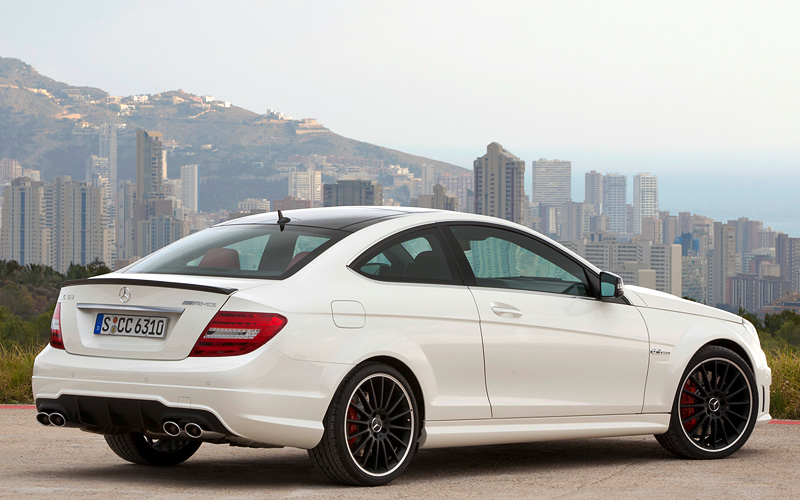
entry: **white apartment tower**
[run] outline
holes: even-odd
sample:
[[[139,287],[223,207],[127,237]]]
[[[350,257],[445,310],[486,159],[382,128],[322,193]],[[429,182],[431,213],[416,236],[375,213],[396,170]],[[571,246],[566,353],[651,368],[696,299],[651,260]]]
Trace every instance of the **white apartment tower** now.
[[[525,197],[524,188],[524,180],[525,162],[503,148],[499,143],[493,142],[487,146],[487,153],[474,161],[475,189],[475,213],[492,216],[522,224],[524,220]]]
[[[317,203],[322,203],[322,192],[321,171],[313,168],[310,168],[305,171],[291,172],[289,176],[288,192],[288,196],[293,196],[300,199],[307,200]]]
[[[624,175],[618,173],[604,174],[603,181],[603,214],[609,215],[609,231],[621,234],[627,234],[627,181]]]
[[[568,161],[540,159],[532,162],[532,192],[531,203],[535,205],[539,204],[554,205],[560,205],[571,201],[571,162]]]
[[[656,176],[648,173],[640,173],[634,176],[633,189],[633,228],[634,234],[642,234],[642,219],[650,217],[658,217],[658,184]]]
[[[195,164],[181,166],[181,200],[184,208],[192,212],[198,212],[198,181],[199,167]]]

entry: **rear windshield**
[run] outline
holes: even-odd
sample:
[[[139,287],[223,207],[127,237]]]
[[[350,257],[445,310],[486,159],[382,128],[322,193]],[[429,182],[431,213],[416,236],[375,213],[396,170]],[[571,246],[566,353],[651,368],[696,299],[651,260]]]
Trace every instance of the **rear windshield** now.
[[[316,257],[333,244],[349,233],[330,229],[286,226],[282,232],[278,225],[228,225],[211,228],[183,238],[133,265],[126,273],[147,273],[269,279],[282,279],[294,273]]]

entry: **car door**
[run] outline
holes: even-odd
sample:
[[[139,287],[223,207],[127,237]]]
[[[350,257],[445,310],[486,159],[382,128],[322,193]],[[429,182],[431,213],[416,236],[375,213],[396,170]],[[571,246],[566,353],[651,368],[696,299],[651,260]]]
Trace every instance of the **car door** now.
[[[489,419],[491,415],[484,379],[483,350],[479,320],[472,295],[465,285],[441,235],[434,225],[392,236],[364,253],[350,267],[365,278],[359,289],[359,300],[366,312],[366,324],[371,335],[388,334],[397,345],[396,349],[408,353],[410,346],[421,351],[408,362],[422,382],[426,400],[426,420]]]
[[[649,358],[649,340],[645,323],[636,308],[627,304],[597,300],[588,273],[592,272],[561,249],[529,234],[493,225],[453,224],[448,226],[452,234],[449,239],[478,307],[484,347],[486,385],[494,418],[628,414],[641,412]]]

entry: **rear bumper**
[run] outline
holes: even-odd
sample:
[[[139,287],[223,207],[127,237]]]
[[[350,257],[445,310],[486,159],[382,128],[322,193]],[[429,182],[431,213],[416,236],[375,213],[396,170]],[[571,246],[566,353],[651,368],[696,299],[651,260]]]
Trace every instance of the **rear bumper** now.
[[[144,404],[157,403],[167,409],[146,413],[155,415],[152,425],[162,425],[157,421],[167,415],[207,415],[210,420],[216,419],[221,427],[215,431],[256,443],[312,449],[319,441],[323,433],[322,421],[333,394],[343,378],[351,369],[352,365],[296,361],[268,346],[247,355],[216,358],[188,358],[177,361],[158,361],[96,357],[71,354],[48,346],[36,359],[33,375],[33,392],[39,409],[59,409],[54,402],[63,396],[81,396],[113,400],[127,400]],[[82,417],[64,407],[69,425],[96,431],[104,426],[76,420]],[[125,424],[113,428],[140,430]]]

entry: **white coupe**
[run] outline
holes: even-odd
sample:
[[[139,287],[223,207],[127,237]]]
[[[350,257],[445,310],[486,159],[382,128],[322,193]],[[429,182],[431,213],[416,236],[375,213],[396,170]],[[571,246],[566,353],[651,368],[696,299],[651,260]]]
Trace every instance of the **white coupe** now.
[[[685,458],[723,458],[742,447],[755,427],[768,422],[771,374],[754,327],[741,317],[652,290],[630,286],[551,240],[522,226],[486,216],[412,208],[344,207],[268,213],[229,221],[185,238],[113,274],[64,283],[52,321],[51,343],[36,359],[32,383],[40,424],[75,428],[104,435],[109,447],[123,459],[139,464],[172,465],[185,461],[205,442],[243,446],[304,448],[328,478],[346,484],[375,485],[388,483],[402,473],[418,448],[483,445],[563,439],[651,434],[670,452]]]

